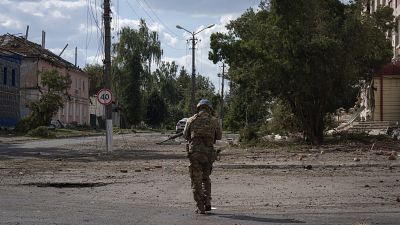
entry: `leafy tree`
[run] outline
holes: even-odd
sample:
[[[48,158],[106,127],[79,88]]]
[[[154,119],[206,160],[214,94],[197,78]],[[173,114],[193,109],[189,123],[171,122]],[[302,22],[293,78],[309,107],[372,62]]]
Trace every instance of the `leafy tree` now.
[[[167,105],[164,100],[157,91],[154,91],[150,96],[148,99],[147,106],[147,113],[146,120],[147,124],[151,125],[152,126],[159,126],[163,123],[166,118],[167,114]]]
[[[130,125],[137,125],[143,118],[144,108],[143,95],[141,91],[141,87],[144,73],[142,63],[142,47],[143,45],[141,37],[137,31],[127,27],[122,29],[119,43],[114,45],[114,51],[115,55],[113,67],[113,84],[118,100],[118,104],[121,109],[124,122]]]
[[[71,81],[69,76],[63,76],[59,75],[58,71],[54,69],[55,70],[48,70],[41,73],[41,83],[43,88],[40,90],[43,92],[39,100],[30,102],[28,107],[31,111],[27,118],[24,118],[17,127],[16,129],[20,131],[27,131],[36,128],[40,126],[47,126],[51,123],[52,117],[56,114],[58,110],[64,106],[64,101],[65,97],[69,96],[68,91]]]
[[[84,69],[83,69],[85,73],[87,73],[89,76],[89,96],[95,95],[104,85],[103,80],[103,66],[102,66],[98,64],[95,64],[91,65],[86,65]]]
[[[390,61],[392,56],[390,43],[385,37],[385,32],[392,28],[390,24],[393,20],[389,8],[378,8],[378,12],[370,15],[363,12],[363,6],[361,1],[357,1],[348,5],[343,4],[338,0],[271,0],[268,4],[264,1],[260,5],[260,9],[256,12],[250,9],[239,18],[228,25],[229,34],[213,34],[210,57],[214,62],[223,59],[229,64],[231,80],[236,83],[241,91],[237,97],[243,99],[244,92],[249,94],[256,101],[263,104],[273,98],[279,98],[287,103],[306,136],[313,145],[322,143],[325,123],[324,119],[326,114],[335,110],[346,100],[357,82],[361,79],[367,79],[384,64]]]

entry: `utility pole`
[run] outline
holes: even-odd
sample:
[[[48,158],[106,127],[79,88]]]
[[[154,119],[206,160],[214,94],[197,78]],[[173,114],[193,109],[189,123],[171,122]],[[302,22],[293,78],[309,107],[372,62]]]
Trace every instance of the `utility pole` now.
[[[104,65],[105,67],[104,72],[105,88],[111,90],[111,34],[111,30],[110,25],[111,21],[110,12],[110,0],[104,0],[104,14],[103,14],[105,33],[105,46],[105,54]],[[112,143],[113,139],[112,134],[113,136],[112,129],[112,104],[109,104],[105,106],[106,121],[106,144],[107,152],[112,152],[113,145]]]
[[[207,29],[211,28],[216,24],[212,24],[196,32],[192,32],[184,28],[179,25],[176,26],[176,28],[184,30],[193,36],[192,37],[190,40],[192,41],[192,63],[191,88],[191,115],[195,114],[196,112],[196,105],[195,94],[196,90],[195,71],[195,49],[197,42],[196,44],[197,38],[196,40],[195,35]]]
[[[220,105],[221,105],[220,113],[221,123],[221,127],[223,128],[224,109],[224,85],[225,69],[225,63],[223,63],[222,68],[222,72],[221,79],[222,77],[221,90],[221,101]]]
[[[192,33],[192,39],[191,37],[192,45],[192,67],[191,84],[191,88],[192,86],[191,93],[191,115],[194,115],[196,112],[195,92],[196,88],[195,71],[195,52],[196,42],[197,40],[194,33]]]

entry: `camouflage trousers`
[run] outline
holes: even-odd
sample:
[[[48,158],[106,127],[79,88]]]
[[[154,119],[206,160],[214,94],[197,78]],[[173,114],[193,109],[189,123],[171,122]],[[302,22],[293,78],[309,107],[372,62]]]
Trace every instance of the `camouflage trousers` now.
[[[212,165],[215,159],[214,158],[212,152],[194,152],[189,155],[190,163],[189,169],[191,180],[191,185],[193,192],[195,202],[196,201],[198,209],[203,212],[206,205],[211,206],[211,182],[210,177],[212,170]]]

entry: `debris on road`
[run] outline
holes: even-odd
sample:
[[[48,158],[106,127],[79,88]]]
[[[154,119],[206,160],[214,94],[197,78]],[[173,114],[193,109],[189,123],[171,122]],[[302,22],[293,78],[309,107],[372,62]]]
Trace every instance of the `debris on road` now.
[[[127,173],[129,171],[125,169],[121,169],[120,172],[123,173]]]
[[[355,162],[359,162],[360,160],[360,158],[356,157],[352,160]]]
[[[306,170],[311,170],[313,168],[312,165],[308,165],[304,167]]]
[[[391,154],[388,159],[391,160],[396,160],[397,159],[395,155]]]

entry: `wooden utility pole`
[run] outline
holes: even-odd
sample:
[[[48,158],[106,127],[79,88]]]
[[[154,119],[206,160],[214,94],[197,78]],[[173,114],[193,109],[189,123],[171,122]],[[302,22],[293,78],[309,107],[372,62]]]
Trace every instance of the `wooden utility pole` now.
[[[191,85],[191,115],[194,115],[196,112],[196,103],[195,96],[196,88],[195,65],[195,54],[196,42],[195,33],[192,33],[192,39],[191,37],[192,45],[192,66]]]
[[[110,26],[111,22],[110,11],[110,0],[104,0],[104,14],[103,14],[105,33],[105,43],[105,47],[104,72],[105,88],[111,90],[111,34],[111,30]],[[112,135],[112,104],[109,104],[105,106],[106,121],[106,144],[107,152],[111,152],[113,147],[112,142],[113,140]]]
[[[221,91],[221,100],[220,104],[221,106],[220,113],[221,123],[221,127],[223,127],[224,110],[224,84],[225,80],[224,82],[225,72],[225,63],[223,63],[222,68],[222,73],[221,78],[222,76]]]

